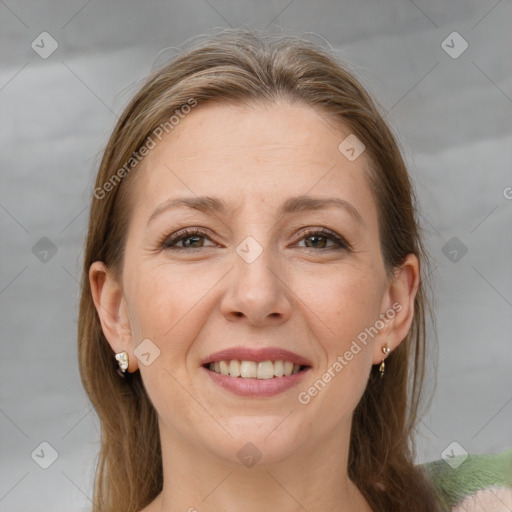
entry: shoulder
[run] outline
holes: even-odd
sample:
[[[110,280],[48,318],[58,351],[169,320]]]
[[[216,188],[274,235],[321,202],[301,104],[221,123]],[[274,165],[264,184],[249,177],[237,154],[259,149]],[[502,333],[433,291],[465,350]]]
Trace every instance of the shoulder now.
[[[512,508],[512,489],[504,487],[492,487],[479,491],[467,497],[458,505],[452,508],[452,512],[509,512]]]
[[[445,511],[456,512],[490,512],[510,511],[512,502],[512,449],[499,453],[478,455],[474,454],[459,455],[426,463],[419,466],[423,469],[439,496]]]

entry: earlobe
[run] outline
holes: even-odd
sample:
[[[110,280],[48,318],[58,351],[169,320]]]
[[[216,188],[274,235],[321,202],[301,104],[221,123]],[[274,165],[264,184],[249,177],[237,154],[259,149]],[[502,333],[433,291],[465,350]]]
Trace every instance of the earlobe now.
[[[97,261],[91,265],[89,272],[89,279],[93,301],[100,320],[103,332],[114,353],[114,354],[126,351],[128,355],[129,364],[128,371],[132,372],[136,370],[138,366],[132,350],[133,342],[130,323],[125,302],[123,296],[123,292],[120,285],[103,262]]]
[[[395,271],[393,280],[390,283],[384,304],[388,311],[394,310],[387,326],[383,331],[377,347],[375,347],[375,359],[374,364],[380,363],[383,358],[381,350],[382,342],[387,343],[391,349],[391,352],[395,350],[406,337],[411,327],[415,311],[415,299],[419,288],[420,280],[420,267],[418,258],[413,254],[409,254],[402,265]]]

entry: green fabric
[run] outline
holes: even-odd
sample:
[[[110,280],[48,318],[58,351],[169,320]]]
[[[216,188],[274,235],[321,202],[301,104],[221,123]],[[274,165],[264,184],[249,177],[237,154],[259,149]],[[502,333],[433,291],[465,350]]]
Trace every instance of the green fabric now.
[[[433,484],[444,506],[444,512],[449,512],[455,506],[464,500],[464,498],[475,493],[480,490],[495,486],[512,488],[512,449],[500,453],[480,455],[474,454],[469,455],[460,465],[454,469],[458,462],[464,459],[463,455],[452,457],[452,467],[443,459],[425,463],[420,465],[426,472],[430,480]]]

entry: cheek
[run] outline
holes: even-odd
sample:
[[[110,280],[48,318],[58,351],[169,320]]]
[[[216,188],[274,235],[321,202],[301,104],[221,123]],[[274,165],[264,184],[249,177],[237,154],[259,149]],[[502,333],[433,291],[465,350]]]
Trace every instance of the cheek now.
[[[372,363],[372,335],[367,334],[379,317],[379,309],[382,296],[380,274],[372,271],[370,265],[363,269],[347,265],[347,268],[339,268],[324,275],[319,279],[318,275],[309,277],[300,281],[300,290],[297,294],[307,306],[304,310],[310,320],[310,327],[316,343],[321,347],[323,354],[321,366],[308,382],[309,389],[303,389],[308,396],[304,396],[304,400],[322,395],[318,403],[329,410],[333,420],[338,421],[345,414],[355,408],[365,389]]]
[[[197,273],[180,271],[165,264],[142,264],[136,265],[137,271],[127,275],[127,293],[130,298],[130,315],[132,319],[134,349],[143,340],[150,339],[157,349],[158,356],[147,366],[139,359],[139,369],[146,390],[161,418],[172,418],[175,410],[190,411],[190,394],[186,392],[183,384],[188,377],[189,351],[195,341],[200,335],[205,315],[201,300],[214,284],[203,274],[200,279]],[[180,421],[184,423],[191,420],[186,412]]]
[[[304,304],[310,307],[308,317],[312,318],[312,311],[318,319],[317,323],[325,334],[321,339],[332,341],[333,346],[341,349],[362,331],[375,323],[379,313],[379,309],[382,298],[382,281],[380,273],[369,265],[359,266],[347,263],[347,265],[337,266],[324,273],[303,273],[295,282],[294,291]]]
[[[199,272],[192,268],[178,267],[167,262],[159,263],[142,262],[136,266],[137,271],[127,275],[127,293],[130,298],[130,306],[135,346],[143,339],[149,338],[159,347],[161,355],[159,362],[176,371],[185,366],[188,349],[199,335],[207,317],[205,306],[208,302],[209,293],[214,289],[219,277],[215,272],[207,271]]]
[[[137,330],[143,330],[142,335],[160,337],[165,332],[172,328],[177,319],[184,316],[189,302],[193,301],[195,296],[200,293],[195,285],[198,281],[191,280],[190,275],[180,271],[180,269],[172,269],[167,265],[142,261],[141,263],[133,265],[133,271],[126,274],[126,291],[131,300],[132,319]]]

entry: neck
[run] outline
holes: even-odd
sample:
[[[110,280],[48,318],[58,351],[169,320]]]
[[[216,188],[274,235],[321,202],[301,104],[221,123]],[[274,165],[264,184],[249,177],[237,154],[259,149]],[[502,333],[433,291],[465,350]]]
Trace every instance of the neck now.
[[[207,452],[201,444],[193,444],[160,424],[164,477],[163,491],[145,512],[174,512],[181,511],[196,512],[239,511],[241,507],[246,512],[276,509],[285,512],[324,510],[339,512],[373,512],[364,498],[347,474],[348,441],[346,437],[334,438],[321,446],[303,446],[299,453],[291,454],[279,460],[270,457],[271,462],[263,463],[265,457],[251,467],[226,459],[220,458],[218,454]],[[243,441],[232,445],[244,446]]]

